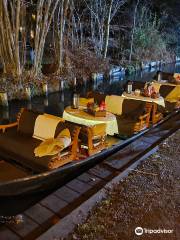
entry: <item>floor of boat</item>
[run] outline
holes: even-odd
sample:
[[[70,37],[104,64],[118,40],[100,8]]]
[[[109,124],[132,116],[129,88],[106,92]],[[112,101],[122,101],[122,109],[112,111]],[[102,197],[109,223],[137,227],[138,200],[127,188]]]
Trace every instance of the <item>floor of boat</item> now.
[[[9,162],[2,160],[0,160],[0,183],[13,180],[22,178],[33,175],[33,172],[24,167],[23,166],[11,161]],[[107,145],[109,149],[112,145],[119,143],[121,142],[119,141],[123,141],[116,137],[111,136],[107,136]],[[86,156],[88,155],[84,154],[85,155],[78,153],[78,158],[80,159],[84,159],[88,157]]]
[[[17,166],[2,160],[0,162],[0,182],[4,182],[13,180],[21,178],[23,178],[29,175],[26,171],[19,167],[17,167]]]

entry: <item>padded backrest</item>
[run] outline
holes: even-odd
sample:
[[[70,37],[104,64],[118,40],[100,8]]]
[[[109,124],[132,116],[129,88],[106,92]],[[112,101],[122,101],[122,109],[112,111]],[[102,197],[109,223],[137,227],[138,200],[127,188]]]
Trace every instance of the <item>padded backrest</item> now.
[[[98,103],[99,104],[103,101],[105,101],[106,95],[102,93],[96,92],[89,92],[87,95],[88,98],[94,98],[94,102]]]
[[[135,91],[137,89],[143,89],[145,85],[145,82],[136,81],[132,81],[132,90]],[[128,83],[126,83],[124,89],[126,91]]]
[[[175,87],[176,86],[165,85],[161,85],[159,91],[160,95],[165,98],[167,95],[168,97],[168,95]]]
[[[20,116],[19,122],[18,125],[18,131],[23,134],[31,136],[33,135],[35,122],[37,117],[40,114],[31,110],[25,109],[24,109]]]
[[[161,79],[164,80],[172,80],[173,78],[174,73],[161,72]]]
[[[145,82],[135,81],[133,81],[132,90],[135,91],[137,89],[143,89],[145,85]]]
[[[55,132],[56,132],[57,126],[60,123],[58,122],[64,121],[64,119],[57,116],[52,115],[48,114],[43,114],[38,116],[35,122],[34,132],[33,137],[37,139],[44,140],[51,138],[54,138]]]
[[[115,95],[110,95],[106,96],[105,102],[106,104],[106,109],[107,111],[117,115],[121,115],[122,113],[122,106],[123,102],[125,99],[124,97]]]
[[[130,117],[138,117],[144,114],[145,113],[145,109],[146,103],[145,101],[136,100],[132,99],[124,99],[122,106],[122,114]]]
[[[174,73],[163,72],[161,71],[157,71],[157,72],[153,78],[154,79],[158,81],[158,74],[160,73],[161,74],[161,78],[162,80],[166,80],[171,81],[173,78]]]

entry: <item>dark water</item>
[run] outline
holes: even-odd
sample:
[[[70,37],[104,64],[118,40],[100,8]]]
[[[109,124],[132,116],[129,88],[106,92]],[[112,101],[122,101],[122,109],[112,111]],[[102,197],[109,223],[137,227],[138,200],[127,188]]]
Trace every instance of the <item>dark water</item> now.
[[[32,98],[31,102],[26,101],[14,100],[9,103],[9,108],[0,108],[0,124],[4,124],[6,123],[15,121],[17,113],[19,112],[20,108],[25,107],[32,108],[32,109],[40,112],[44,112],[55,115],[62,116],[63,111],[66,106],[71,105],[72,95],[72,89],[66,89],[62,92],[58,92],[50,94],[46,97],[41,96]],[[141,71],[135,73],[135,74],[127,76],[120,72],[114,72],[111,76],[104,78],[101,74],[97,77],[96,81],[92,82],[88,82],[83,85],[78,85],[78,89],[81,95],[86,95],[87,91],[96,90],[108,94],[112,94],[121,95],[128,80],[140,81],[144,82],[152,80],[158,69],[154,68]],[[161,70],[167,72],[176,72],[180,73],[180,63],[175,64],[169,64],[162,66]]]

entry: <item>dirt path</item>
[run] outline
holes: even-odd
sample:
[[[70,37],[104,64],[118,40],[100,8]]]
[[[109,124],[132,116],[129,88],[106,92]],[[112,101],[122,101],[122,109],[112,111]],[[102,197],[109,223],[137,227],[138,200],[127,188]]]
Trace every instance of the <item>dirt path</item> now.
[[[114,187],[113,191],[110,191],[106,200],[94,208],[86,222],[82,225],[78,226],[75,232],[67,239],[94,240],[137,240],[135,239],[146,240],[150,239],[155,240],[176,240],[180,239],[180,143],[180,130],[160,145],[159,151],[151,156],[144,162],[124,180]],[[168,230],[173,233],[145,233],[145,228],[149,230],[156,230],[161,231]],[[135,234],[135,228],[142,227],[143,229],[143,233],[140,237]]]

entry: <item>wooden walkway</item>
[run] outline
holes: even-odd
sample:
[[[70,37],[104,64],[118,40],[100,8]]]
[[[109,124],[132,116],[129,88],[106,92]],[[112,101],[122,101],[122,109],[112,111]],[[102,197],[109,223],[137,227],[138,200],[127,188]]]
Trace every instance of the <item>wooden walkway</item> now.
[[[36,239],[41,240],[49,240],[65,236],[71,231],[72,231],[76,224],[82,221],[84,217],[86,217],[88,210],[92,208],[96,202],[102,199],[105,195],[107,187],[110,187],[109,183],[118,182],[124,173],[127,172],[128,167],[132,168],[133,163],[137,165],[142,158],[158,145],[162,141],[180,127],[180,112],[170,120],[155,128],[146,133],[134,142],[125,147],[125,148],[79,176],[44,199],[23,213],[23,223],[17,224],[10,223],[8,224],[1,224],[0,229],[0,240],[20,240],[18,239],[32,240]]]

